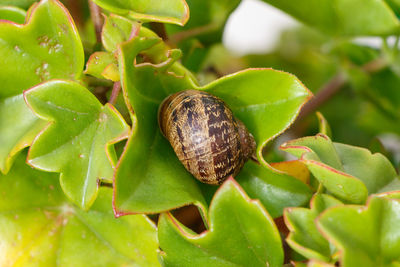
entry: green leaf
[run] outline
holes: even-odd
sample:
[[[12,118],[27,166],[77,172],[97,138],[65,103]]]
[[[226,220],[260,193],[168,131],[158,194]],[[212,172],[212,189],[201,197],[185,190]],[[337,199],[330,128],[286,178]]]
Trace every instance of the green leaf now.
[[[318,116],[319,132],[329,137],[330,139],[332,136],[332,132],[329,124],[325,117],[320,112],[316,112],[317,118]]]
[[[217,191],[211,204],[209,213],[210,225],[209,230],[198,236],[174,219],[169,213],[161,215],[158,232],[161,250],[160,254],[165,266],[279,266],[283,265],[283,250],[279,233],[272,219],[258,201],[251,201],[233,179],[229,179]]]
[[[184,72],[177,73],[177,64],[174,58],[170,58],[164,63],[154,66],[150,64],[133,65],[134,59],[139,52],[156,44],[160,39],[149,39],[136,37],[130,41],[121,45],[119,64],[120,68],[122,86],[125,92],[126,100],[129,109],[135,111],[131,115],[134,128],[119,162],[115,177],[115,193],[114,208],[117,216],[129,213],[149,212],[153,213],[174,208],[193,203],[199,206],[205,215],[205,203],[197,182],[178,160],[168,142],[162,135],[158,128],[157,117],[158,106],[167,95],[176,91],[193,87],[192,82]],[[170,67],[170,72],[166,72],[166,67]]]
[[[364,35],[387,35],[399,33],[399,22],[393,11],[384,1],[368,0],[313,0],[305,0],[300,4],[290,0],[262,0],[288,13],[297,19],[326,33],[337,35],[357,36]]]
[[[393,191],[391,192],[387,192],[379,194],[376,195],[379,196],[391,199],[400,199],[400,191]]]
[[[335,265],[320,261],[316,260],[312,260],[308,262],[307,267],[334,267]]]
[[[113,52],[117,50],[117,45],[125,41],[129,40],[130,35],[135,32],[140,31],[141,27],[140,23],[131,20],[114,14],[110,14],[109,16],[105,17],[105,19],[102,31],[102,42],[105,49],[110,52]]]
[[[237,180],[250,197],[255,199],[259,199],[264,206],[268,211],[270,215],[274,218],[281,216],[283,213],[284,208],[302,206],[306,205],[312,196],[312,191],[307,185],[291,176],[286,174],[277,172],[270,168],[271,167],[262,166],[251,161],[249,161],[244,167],[237,177]]]
[[[185,0],[132,0],[119,1],[111,0],[92,0],[99,6],[113,13],[130,17],[131,18],[145,22],[154,21],[156,22],[169,23],[180,25],[185,25],[185,24],[189,18],[189,9]]]
[[[28,23],[22,26],[5,21],[0,21],[0,62],[4,67],[0,74],[2,89],[0,96],[0,144],[0,169],[4,174],[9,170],[15,154],[23,148],[30,145],[36,135],[44,126],[44,122],[35,117],[24,102],[22,95],[23,91],[41,82],[51,79],[78,79],[81,75],[84,62],[83,49],[77,31],[70,16],[67,11],[58,1],[50,0],[43,0],[31,9],[28,16]]]
[[[200,40],[204,44],[209,45],[213,43],[221,41],[224,26],[229,16],[239,4],[241,0],[187,0],[190,11],[190,18],[188,22],[184,27],[180,27],[173,25],[166,25],[167,32],[171,40],[176,43],[191,37],[195,37]]]
[[[303,104],[311,98],[312,94],[295,76],[287,73],[270,69],[257,68],[255,69],[247,69],[221,78],[199,89],[205,90],[223,99],[232,110],[236,117],[243,122],[254,137],[257,144],[257,154],[258,160],[264,164],[267,164],[262,156],[262,149],[268,142],[288,128],[293,122],[297,116],[299,111]]]
[[[24,9],[25,9],[29,8],[32,4],[36,2],[35,0],[2,0],[1,3],[2,5],[7,6],[13,6],[18,7]]]
[[[155,226],[143,215],[128,216],[118,219],[114,218],[111,207],[111,189],[105,188],[100,189],[99,196],[90,211],[85,212],[68,202],[61,189],[56,175],[35,170],[26,165],[24,161],[26,154],[22,153],[7,176],[0,176],[0,190],[2,198],[0,205],[0,231],[1,249],[0,266],[7,266],[134,266],[159,266],[157,258],[157,239]]]
[[[383,0],[390,6],[397,16],[398,18],[400,15],[400,0]]]
[[[23,24],[25,21],[26,11],[17,7],[11,6],[0,6],[0,20],[8,20],[16,23]]]
[[[299,109],[310,96],[309,91],[292,75],[270,69],[251,69],[236,73],[218,80],[203,87],[198,87],[194,82],[191,74],[178,63],[174,62],[179,55],[175,50],[168,51],[170,56],[163,62],[156,65],[148,63],[134,64],[136,55],[142,51],[158,44],[158,39],[137,37],[121,45],[119,64],[122,76],[121,80],[127,103],[135,113],[132,117],[135,127],[119,163],[115,178],[115,209],[117,216],[132,212],[159,212],[195,202],[204,211],[204,201],[197,182],[184,168],[175,155],[168,141],[162,136],[157,123],[157,113],[159,105],[166,96],[178,91],[192,88],[207,91],[223,99],[232,109],[236,116],[242,120],[254,136],[258,145],[257,149],[259,160],[266,165],[262,158],[262,148],[268,141],[286,129],[293,121],[298,113]],[[310,190],[304,185],[299,183],[295,178],[289,177],[282,182],[277,193],[282,190],[293,190],[291,183],[298,186],[295,190],[287,195],[299,194],[291,203],[304,203],[310,196]],[[264,199],[267,197],[252,195],[257,198]],[[277,212],[282,212],[282,208],[278,207]]]
[[[132,37],[136,36],[150,38],[159,38],[157,34],[137,22],[114,14],[110,14],[110,15],[106,17],[102,32],[102,41],[103,45],[107,51],[114,53],[118,49],[118,45],[128,40]],[[141,51],[141,53],[151,60],[152,63],[160,63],[168,59],[167,53],[170,48],[163,42],[159,42],[150,48],[144,51]]]
[[[50,122],[46,128],[40,133],[33,143],[29,151],[28,163],[33,166],[42,170],[61,173],[60,178],[61,186],[68,197],[83,209],[88,209],[96,198],[100,181],[112,182],[113,170],[110,160],[116,161],[115,151],[110,147],[110,143],[126,138],[129,128],[119,113],[109,104],[102,106],[95,96],[91,94],[89,90],[74,82],[60,81],[49,81],[31,89],[25,92],[26,102],[36,115],[45,120]]]
[[[290,247],[308,259],[316,259],[324,261],[330,261],[332,255],[335,251],[335,249],[321,234],[318,230],[315,224],[315,220],[319,214],[328,208],[342,204],[340,201],[328,195],[322,194],[316,194],[310,202],[310,209],[302,208],[289,208],[285,209],[284,216],[285,222],[290,231],[290,233],[286,240]]]
[[[361,148],[338,143],[332,143],[328,137],[321,134],[311,137],[307,137],[287,142],[281,146],[282,149],[300,158],[308,167],[313,174],[320,182],[325,187],[335,196],[345,201],[352,203],[363,203],[366,199],[368,194],[389,191],[399,188],[399,181],[395,170],[388,159],[379,153],[372,154],[366,149]]]
[[[369,84],[366,85],[363,92],[367,99],[377,106],[387,116],[394,119],[398,120],[400,117],[400,112],[398,108],[400,104],[400,94],[398,89],[396,85],[400,82],[400,77],[394,71],[389,68],[384,69],[375,73],[370,76]]]
[[[361,266],[365,267],[374,266],[399,266],[400,262],[400,258],[399,254],[400,248],[400,204],[399,200],[371,197],[366,207],[360,206],[340,206],[332,208],[324,212],[317,220],[317,224],[319,228],[326,237],[334,243],[341,252],[341,262],[343,267],[352,266]]]
[[[111,67],[113,65],[117,65],[117,60],[113,54],[112,53],[100,51],[101,52],[96,52],[91,55],[86,65],[85,73],[101,79],[107,78],[104,76],[106,73],[106,69]]]

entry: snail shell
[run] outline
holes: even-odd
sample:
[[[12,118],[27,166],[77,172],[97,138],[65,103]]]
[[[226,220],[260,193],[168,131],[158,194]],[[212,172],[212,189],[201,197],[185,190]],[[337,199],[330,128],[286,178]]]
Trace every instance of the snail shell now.
[[[240,170],[248,159],[253,155],[256,145],[253,137],[248,131],[242,122],[234,118],[232,111],[228,108],[222,100],[206,92],[194,90],[186,90],[171,95],[162,102],[159,109],[158,118],[160,128],[162,133],[169,141],[179,159],[188,171],[200,181],[209,184],[220,184],[231,175],[235,176]]]

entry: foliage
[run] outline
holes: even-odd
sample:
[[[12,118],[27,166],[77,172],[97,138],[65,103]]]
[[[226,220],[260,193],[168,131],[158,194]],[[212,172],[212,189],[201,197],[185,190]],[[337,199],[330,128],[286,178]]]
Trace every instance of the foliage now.
[[[23,0],[5,1],[0,4],[0,61],[2,65],[0,103],[0,241],[0,266],[71,266],[288,266],[400,266],[399,216],[400,212],[400,183],[397,171],[400,161],[399,93],[398,86],[400,79],[398,45],[400,1],[348,0],[295,2],[284,0],[264,0],[308,25],[284,32],[276,50],[264,55],[233,56],[220,45],[225,22],[241,1],[184,0],[74,1],[42,0],[38,2]],[[218,187],[199,183],[187,172],[160,131],[157,120],[159,105],[169,94],[189,89],[206,91],[222,99],[251,132],[257,144],[256,153],[235,178],[231,177]],[[382,48],[373,48],[354,43],[352,38],[359,36],[380,36],[383,40]],[[389,34],[398,38],[394,45],[387,41]],[[320,109],[315,118],[309,115]]]

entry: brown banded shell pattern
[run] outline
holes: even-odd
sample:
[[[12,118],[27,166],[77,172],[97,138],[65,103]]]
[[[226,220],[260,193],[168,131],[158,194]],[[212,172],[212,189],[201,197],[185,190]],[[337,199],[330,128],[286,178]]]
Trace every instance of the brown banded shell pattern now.
[[[169,141],[179,159],[189,172],[202,182],[210,184],[220,184],[231,175],[235,176],[240,170],[246,161],[251,155],[255,148],[254,138],[248,133],[243,124],[235,119],[232,112],[225,104],[222,100],[208,93],[195,90],[188,90],[176,93],[166,98],[160,106],[158,117],[160,128],[163,134]],[[252,147],[243,149],[241,137],[243,131],[238,127],[244,127],[246,133],[245,138],[246,146],[248,142]]]

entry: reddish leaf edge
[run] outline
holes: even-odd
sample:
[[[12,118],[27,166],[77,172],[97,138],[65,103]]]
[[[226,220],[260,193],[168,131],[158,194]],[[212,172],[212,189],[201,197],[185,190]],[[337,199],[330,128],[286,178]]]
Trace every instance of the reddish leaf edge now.
[[[347,173],[338,170],[330,166],[318,161],[305,159],[307,153],[312,152],[312,149],[309,148],[305,146],[295,145],[289,145],[294,141],[288,141],[280,146],[279,148],[284,151],[290,149],[296,149],[301,150],[304,152],[299,159],[300,162],[302,162],[307,165],[308,164],[316,165],[334,173],[344,176],[350,179],[351,179],[363,182],[361,180]],[[302,140],[307,139],[311,137],[322,137],[328,140],[330,138],[325,135],[321,133],[319,133],[315,136],[311,136],[303,137],[295,140]]]
[[[82,43],[79,32],[73,19],[67,8],[58,0],[41,0],[40,2],[36,2],[28,9],[24,24],[20,24],[12,21],[6,20],[0,20],[0,27],[5,24],[9,24],[17,28],[23,29],[31,25],[32,21],[37,9],[40,7],[38,6],[48,3],[53,3],[59,7],[64,13],[66,17],[69,22],[75,36],[76,36],[78,43]],[[79,79],[81,75],[81,74],[75,76],[75,79]]]
[[[175,18],[168,16],[158,16],[154,14],[143,14],[126,9],[120,8],[115,8],[103,3],[99,4],[96,2],[100,7],[113,13],[125,16],[129,16],[131,18],[135,20],[146,20],[146,22],[154,22],[174,24],[181,26],[183,26],[186,24],[190,17],[190,10],[186,0],[180,0],[180,1],[183,6],[184,10],[182,18]]]
[[[193,89],[201,90],[205,91],[221,81],[221,80],[228,79],[233,76],[245,74],[246,72],[259,71],[269,71],[283,73],[292,77],[305,91],[307,96],[287,125],[280,131],[264,141],[261,145],[257,146],[257,156],[262,165],[274,172],[285,175],[289,175],[282,171],[275,169],[266,162],[262,155],[262,150],[266,145],[269,142],[287,130],[295,121],[304,105],[313,97],[313,93],[294,75],[290,73],[270,68],[248,68],[222,77],[203,86],[198,86],[191,76],[190,78],[189,76]],[[116,174],[120,164],[125,156],[128,145],[130,141],[136,133],[136,127],[137,121],[135,113],[127,95],[126,90],[122,90],[125,102],[128,109],[130,111],[132,123],[132,130],[123,151],[121,156],[117,162],[113,178],[113,194],[112,203],[114,216],[117,217],[128,215],[140,214],[141,213],[118,209],[116,202],[117,195],[116,184]],[[179,76],[167,70],[175,61],[179,59],[176,55],[178,49],[169,49],[167,52],[167,59],[163,62],[155,64],[148,62],[136,64],[136,57],[133,63],[135,67],[150,66],[157,68],[166,70],[165,73],[178,78],[184,78],[188,77],[186,74]],[[203,203],[196,201],[197,202],[186,203],[180,206],[174,208],[179,208],[193,204],[198,207],[201,215],[206,222],[208,222],[207,210]],[[133,31],[130,39],[117,45],[117,54],[121,56],[121,46],[129,42],[134,38],[137,38],[141,25],[138,27],[133,27],[134,31]],[[163,41],[161,38],[153,38],[155,42],[151,46],[145,49],[148,49]],[[157,214],[161,212],[145,212],[145,214]],[[142,37],[144,39],[148,39],[150,38]],[[121,77],[122,82],[122,73],[120,73]]]
[[[316,255],[315,259],[326,261],[329,261],[329,258],[327,258],[323,255],[307,247],[303,246],[296,242],[291,240],[291,238],[296,230],[290,219],[288,217],[288,213],[292,212],[294,210],[313,210],[315,207],[315,200],[318,194],[317,192],[316,194],[314,194],[310,201],[310,208],[298,207],[289,207],[284,209],[283,216],[285,224],[289,230],[290,231],[289,235],[285,238],[285,240],[291,247],[295,247],[299,250],[303,250],[308,252],[308,253]],[[337,252],[332,255],[332,259],[335,260],[338,256],[334,256],[339,252]],[[345,204],[340,204],[334,207],[341,206],[345,206]],[[316,226],[316,219],[314,219],[314,223]],[[312,260],[314,259],[309,259]]]
[[[66,16],[72,28],[75,35],[78,39],[77,41],[81,42],[80,36],[74,21],[68,10],[65,7],[59,0],[41,0],[40,2],[36,2],[32,4],[28,11],[25,19],[25,23],[21,24],[12,21],[6,20],[0,20],[0,27],[3,25],[10,25],[17,28],[22,29],[28,27],[33,23],[32,20],[37,9],[41,4],[48,2],[52,2],[62,9]],[[0,170],[2,174],[7,174],[11,167],[13,162],[13,158],[22,150],[27,147],[31,146],[33,142],[26,142],[18,146],[14,147],[11,151],[7,156],[6,161],[6,168]],[[81,74],[77,74],[74,78],[78,80],[81,76]],[[28,90],[42,84],[42,82],[30,88],[26,90]]]
[[[347,204],[331,207],[325,210],[320,214],[318,215],[314,221],[315,224],[318,230],[323,237],[331,243],[335,245],[335,247],[339,250],[331,257],[337,257],[339,262],[340,262],[340,266],[343,266],[344,248],[342,245],[333,238],[323,231],[322,227],[319,222],[319,219],[324,216],[327,212],[333,209],[342,208],[351,208],[356,210],[360,213],[366,212],[369,208],[370,206],[370,202],[375,198],[383,198],[389,201],[395,201],[399,202],[400,200],[400,199],[395,199],[385,198],[385,197],[378,194],[376,195],[374,194],[369,196],[367,200],[365,205]]]
[[[62,79],[52,79],[47,81],[46,81],[39,84],[24,91],[23,95],[25,103],[34,114],[40,119],[48,122],[43,129],[40,130],[33,140],[30,146],[49,128],[55,121],[51,120],[36,113],[28,102],[26,98],[26,94],[34,90],[39,87],[43,84],[51,82],[63,82],[74,83],[84,86],[74,81]],[[113,145],[123,140],[127,139],[131,130],[129,125],[127,131],[123,133],[119,136],[107,142],[104,148],[107,157],[115,173],[115,168],[116,164],[113,159],[111,155],[111,149]],[[59,180],[61,180],[62,173],[61,172],[38,167],[33,165],[29,160],[30,156],[31,148],[28,149],[26,160],[26,164],[31,167],[38,170],[47,172],[60,173]],[[97,198],[99,189],[100,189],[102,179],[97,179],[97,188],[93,202],[85,209],[80,206],[81,209],[85,210],[89,210],[94,202]],[[109,103],[105,103],[107,104],[101,106],[107,106],[111,108],[121,120],[124,120],[122,116],[119,112],[114,106]],[[64,193],[64,187],[63,189],[61,182],[60,185]],[[69,199],[68,195],[64,195]]]
[[[163,16],[158,19],[153,15],[142,14],[130,11],[128,14],[133,17],[131,18],[138,19],[143,19],[156,22],[164,23],[164,22],[172,24],[176,24],[180,26],[184,26],[186,24],[190,17],[190,10],[186,0],[180,0],[183,5],[184,9],[184,13],[182,19],[175,19],[167,16]]]
[[[275,223],[273,219],[265,208],[258,199],[251,199],[246,193],[236,180],[231,176],[217,189],[211,201],[210,205],[211,209],[210,208],[209,213],[213,206],[216,198],[220,194],[222,190],[230,184],[232,184],[235,189],[239,192],[246,202],[256,205],[263,214],[271,223],[275,229],[278,234],[278,230]],[[172,222],[182,235],[190,239],[195,240],[200,238],[206,235],[213,230],[213,225],[211,220],[207,222],[206,229],[202,233],[194,235],[185,231],[181,226],[179,221],[169,212],[164,212],[160,214],[159,223],[161,218],[166,216],[168,220]],[[279,233],[275,238],[280,239]]]
[[[122,91],[126,105],[130,113],[132,122],[132,127],[130,132],[127,138],[127,141],[123,149],[123,151],[115,166],[115,169],[113,177],[113,184],[112,207],[115,218],[128,215],[145,214],[158,214],[161,212],[135,212],[124,210],[122,210],[117,207],[116,200],[117,195],[116,176],[119,167],[121,163],[125,157],[128,146],[132,139],[135,135],[137,131],[137,120],[135,112],[132,105],[129,100],[126,90],[123,89]],[[162,68],[166,69],[175,62],[178,58],[174,58],[169,56],[177,49],[171,49],[167,51],[167,59],[163,62],[156,64],[151,63],[147,62],[146,63],[136,64],[136,57],[135,62],[131,62],[137,67],[146,66],[151,66],[157,68]],[[194,204],[199,210],[204,222],[208,222],[207,209],[202,202],[196,201],[195,202],[185,203],[182,205],[173,208],[180,208]],[[117,45],[118,48],[116,53],[119,55],[121,54],[121,46],[129,42],[134,38],[138,37],[140,27],[135,27],[130,39]],[[166,71],[166,74],[173,76],[177,78],[186,78],[186,74],[183,76],[179,76],[171,72]],[[149,48],[154,46],[163,41],[161,38],[152,38],[156,40]],[[120,73],[121,79],[122,81],[122,73]],[[194,84],[191,78],[191,82]]]
[[[138,21],[132,21],[126,18],[113,13],[112,13],[107,16],[104,14],[102,14],[104,22],[103,26],[101,30],[101,39],[103,44],[105,43],[104,36],[105,36],[104,32],[106,27],[106,25],[110,19],[111,18],[115,18],[122,19],[120,18],[127,20],[131,23],[132,23],[131,36],[132,37],[138,36],[142,23]],[[117,45],[117,50],[113,52],[117,53],[119,50],[119,45]],[[116,57],[117,59],[118,57],[118,55],[114,54]]]
[[[312,152],[312,149],[309,148],[305,146],[297,145],[291,145],[294,141],[307,139],[311,137],[321,137],[329,141],[329,137],[324,134],[320,133],[316,134],[318,135],[312,136],[308,136],[304,137],[294,140],[283,143],[279,148],[284,151],[288,150],[289,149],[295,149],[303,151],[303,153],[299,159],[299,161],[300,161],[306,164],[310,164],[318,166],[323,168],[329,171],[346,177],[354,180],[359,181],[365,186],[364,182],[356,177],[344,172],[338,170],[330,166],[318,161],[305,159],[307,153]],[[392,191],[384,192],[376,194],[371,194],[373,195],[377,195],[382,196],[389,195],[396,192],[400,192],[400,190],[394,190],[396,191]],[[371,155],[380,154],[379,152],[377,153],[372,153],[367,149],[363,148],[359,148],[367,152]]]
[[[302,88],[305,89],[307,96],[287,125],[283,129],[272,136],[263,141],[261,144],[257,144],[257,148],[256,152],[258,161],[258,163],[272,171],[276,173],[292,176],[280,170],[273,168],[265,159],[262,154],[263,149],[268,143],[276,138],[289,129],[293,124],[296,120],[301,111],[304,107],[307,102],[313,98],[313,93],[294,75],[288,72],[272,69],[274,68],[246,68],[248,69],[241,70],[224,76],[201,87],[196,86],[194,89],[201,90],[206,90],[222,80],[227,79],[233,76],[240,75],[248,72],[257,71],[269,71],[281,73],[291,76],[295,81],[297,81]]]

